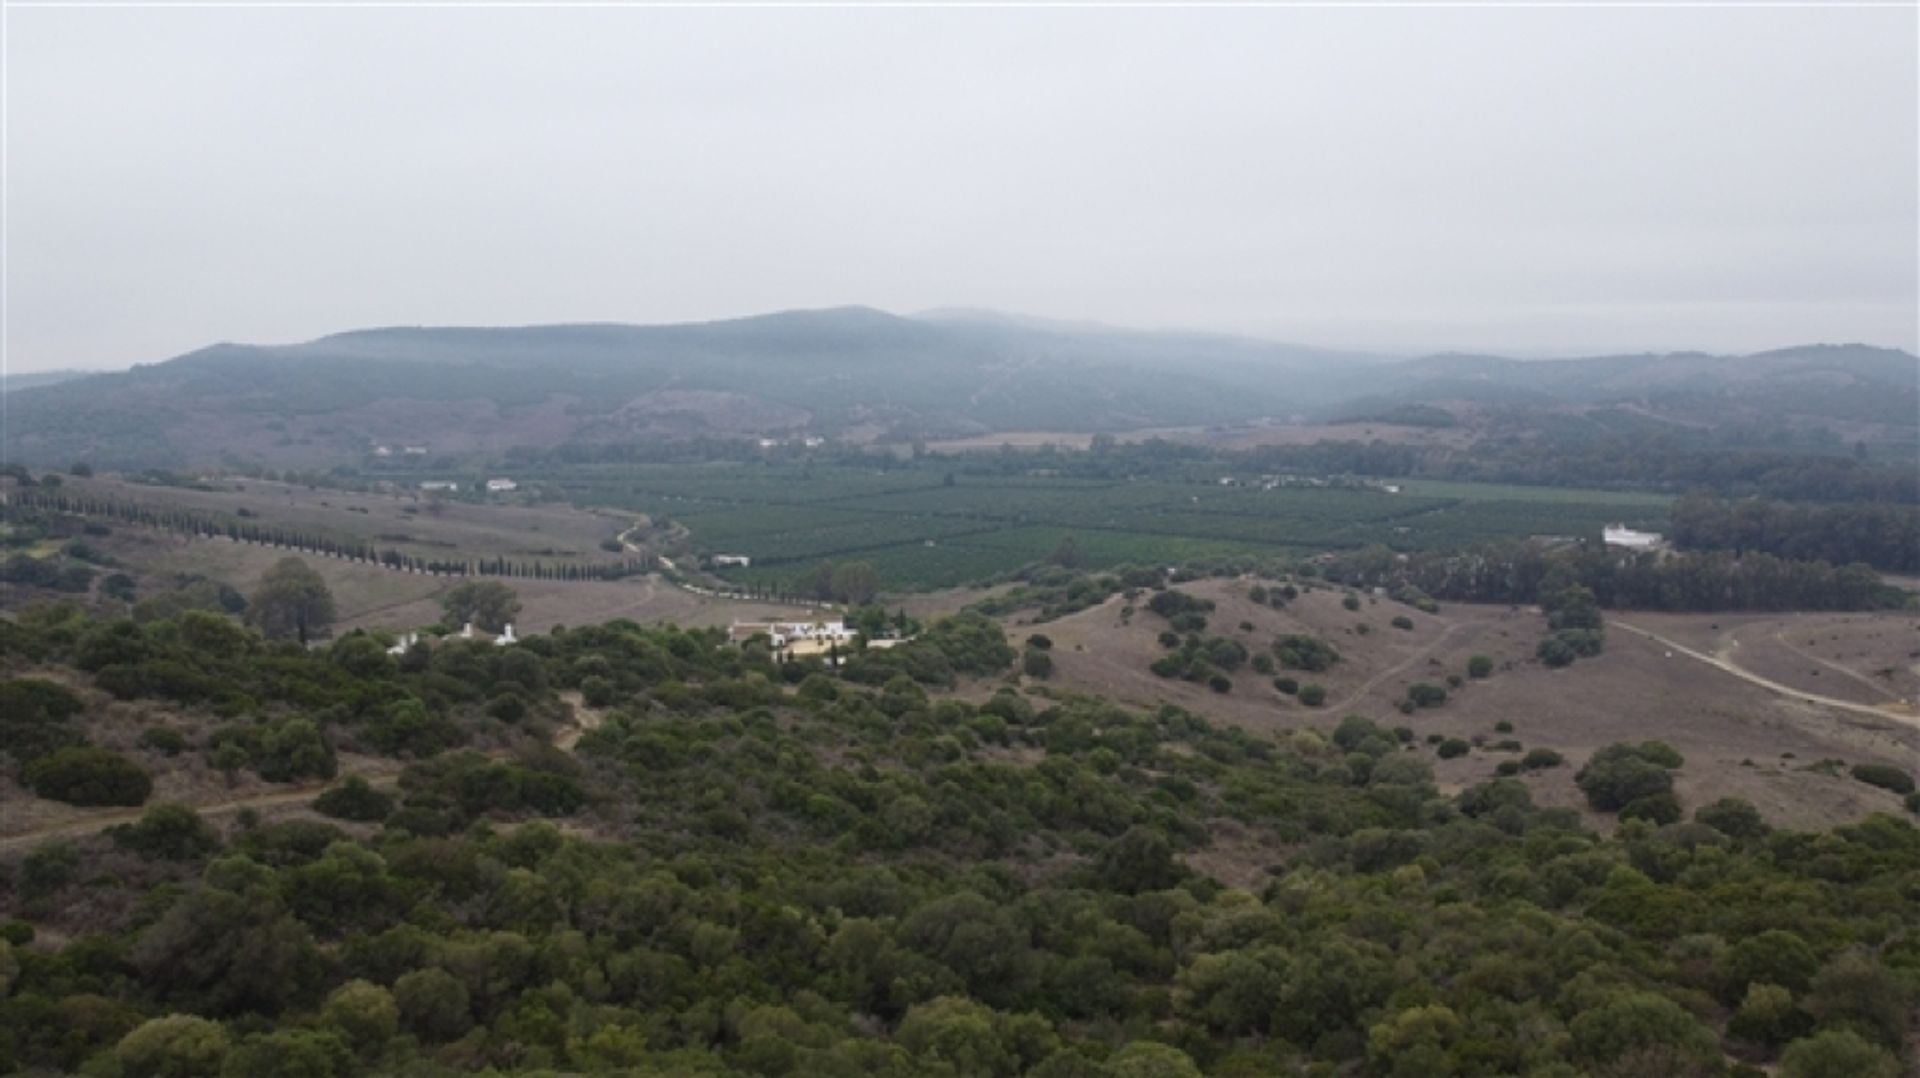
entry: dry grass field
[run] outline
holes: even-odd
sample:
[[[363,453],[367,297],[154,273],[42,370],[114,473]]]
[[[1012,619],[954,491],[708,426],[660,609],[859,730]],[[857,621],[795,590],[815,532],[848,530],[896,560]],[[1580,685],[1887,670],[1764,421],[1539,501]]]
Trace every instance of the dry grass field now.
[[[1163,651],[1156,639],[1166,622],[1142,609],[1123,626],[1120,599],[1042,626],[1009,625],[1016,642],[1037,629],[1053,638],[1056,688],[1101,693],[1145,707],[1169,701],[1216,719],[1259,729],[1330,728],[1349,713],[1415,729],[1421,752],[1430,733],[1481,742],[1467,757],[1435,762],[1438,781],[1452,789],[1483,780],[1513,754],[1491,748],[1504,738],[1565,754],[1567,765],[1526,776],[1541,803],[1582,807],[1572,774],[1592,751],[1614,741],[1659,738],[1674,744],[1688,759],[1677,786],[1685,804],[1696,807],[1726,795],[1747,798],[1777,823],[1812,827],[1847,821],[1873,811],[1903,812],[1899,799],[1820,761],[1882,762],[1920,771],[1920,720],[1894,713],[1876,715],[1824,706],[1758,685],[1627,632],[1610,631],[1604,654],[1555,671],[1532,658],[1545,621],[1535,610],[1446,603],[1439,615],[1426,615],[1383,599],[1347,612],[1331,589],[1305,594],[1281,612],[1251,602],[1244,582],[1204,581],[1180,587],[1217,603],[1207,631],[1235,637],[1255,652],[1285,633],[1311,633],[1331,640],[1344,658],[1325,674],[1288,672],[1299,680],[1327,686],[1327,705],[1311,709],[1273,689],[1269,679],[1242,667],[1230,693],[1155,676],[1146,667]],[[1889,650],[1916,646],[1912,615],[1775,615],[1770,618],[1789,641],[1820,640],[1832,663],[1875,666]],[[1414,682],[1443,684],[1477,653],[1496,660],[1491,678],[1464,681],[1441,707],[1402,714],[1395,706]],[[1659,625],[1711,636],[1711,616],[1662,616]],[[1415,621],[1411,631],[1390,628],[1390,618],[1404,614]],[[1835,672],[1822,675],[1821,682],[1850,680]],[[1501,720],[1513,724],[1510,734],[1494,730]]]
[[[122,527],[100,545],[143,580],[142,595],[163,589],[174,573],[200,574],[250,593],[268,568],[282,557],[299,556],[324,577],[335,599],[339,617],[335,631],[363,628],[404,629],[434,623],[442,617],[438,597],[460,583],[461,579],[399,572],[377,566],[216,539],[193,539],[149,529]],[[651,575],[608,581],[502,580],[520,596],[524,608],[516,628],[521,634],[547,631],[555,625],[585,625],[623,618],[644,624],[672,623],[689,627],[724,625],[733,619],[800,616],[801,608],[692,593]]]
[[[1653,631],[1774,681],[1812,693],[1877,706],[1920,705],[1920,617],[1910,613],[1904,616],[1876,614],[1768,614],[1704,615],[1626,614],[1617,619]]]

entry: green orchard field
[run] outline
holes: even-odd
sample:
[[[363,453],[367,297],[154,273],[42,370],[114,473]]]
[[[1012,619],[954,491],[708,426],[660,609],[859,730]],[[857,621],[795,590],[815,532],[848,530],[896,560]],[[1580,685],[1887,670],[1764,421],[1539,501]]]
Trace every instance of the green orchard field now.
[[[898,590],[938,588],[979,581],[1043,559],[1070,535],[1088,566],[1181,561],[1227,555],[1285,556],[1382,544],[1404,552],[1506,538],[1589,535],[1611,522],[1663,529],[1670,499],[1664,495],[1558,488],[1408,481],[1395,494],[1379,488],[1254,486],[1160,478],[1098,480],[1037,475],[954,475],[936,463],[879,468],[821,465],[710,463],[681,465],[595,465],[524,474],[523,480],[561,488],[574,503],[643,512],[684,525],[699,553],[747,555],[754,566],[725,572],[731,580],[770,584],[793,578],[822,561],[861,560],[875,565],[884,586]]]

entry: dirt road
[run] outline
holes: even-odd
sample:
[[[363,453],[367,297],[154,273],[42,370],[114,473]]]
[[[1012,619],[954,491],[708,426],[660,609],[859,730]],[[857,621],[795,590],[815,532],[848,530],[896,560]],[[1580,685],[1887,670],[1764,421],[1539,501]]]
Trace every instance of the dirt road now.
[[[1801,701],[1893,721],[1920,729],[1920,717],[1888,706],[1864,704],[1799,690],[1750,672],[1725,659],[1689,648],[1661,635],[1618,620],[1608,620],[1609,626],[1649,639],[1674,653],[1683,655],[1780,695]]]
[[[1328,707],[1326,711],[1336,714],[1345,714],[1381,684],[1401,675],[1430,656],[1459,632],[1468,629],[1483,631],[1486,625],[1480,622],[1466,622],[1448,626],[1441,635],[1404,660],[1368,679],[1345,699]]]
[[[51,839],[84,837],[139,820],[152,804],[127,808],[104,808],[90,811],[85,816],[14,835],[0,837],[0,853],[30,847]],[[222,816],[243,810],[309,803],[337,781],[336,780],[303,784],[227,800],[190,806],[202,817]],[[395,785],[403,765],[396,761],[390,767],[384,766],[355,773],[376,788],[388,788]]]

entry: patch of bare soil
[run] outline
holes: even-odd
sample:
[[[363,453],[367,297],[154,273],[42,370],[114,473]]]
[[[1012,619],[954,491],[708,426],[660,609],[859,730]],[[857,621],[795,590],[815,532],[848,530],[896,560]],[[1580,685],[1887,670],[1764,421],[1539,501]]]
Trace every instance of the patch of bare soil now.
[[[1187,853],[1180,858],[1189,868],[1229,886],[1257,893],[1271,876],[1271,869],[1283,863],[1291,848],[1275,846],[1269,840],[1251,832],[1238,821],[1224,818],[1208,821],[1209,844],[1204,848]]]
[[[582,737],[603,724],[606,718],[606,711],[588,707],[579,691],[569,690],[561,693],[560,697],[570,708],[571,721],[555,731],[552,739],[555,746],[567,752],[572,752]]]

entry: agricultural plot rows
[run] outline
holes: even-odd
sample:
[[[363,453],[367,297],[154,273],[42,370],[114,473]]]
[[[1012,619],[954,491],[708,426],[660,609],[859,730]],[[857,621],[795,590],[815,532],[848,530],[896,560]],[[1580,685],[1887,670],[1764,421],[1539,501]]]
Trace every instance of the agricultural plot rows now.
[[[673,519],[687,527],[701,551],[753,557],[752,569],[728,571],[734,579],[769,583],[790,578],[820,561],[863,560],[873,564],[887,587],[942,587],[974,581],[1044,559],[1070,535],[1089,566],[1177,561],[1236,554],[1278,555],[1381,543],[1402,551],[1451,547],[1490,539],[1596,533],[1604,522],[1664,527],[1667,498],[1646,494],[1452,483],[1413,483],[1398,495],[1374,489],[1249,487],[1161,480],[1086,480],[1041,476],[995,477],[962,476],[950,482],[935,467],[882,469],[706,464],[599,466],[537,477],[566,487],[577,503],[619,506]]]

